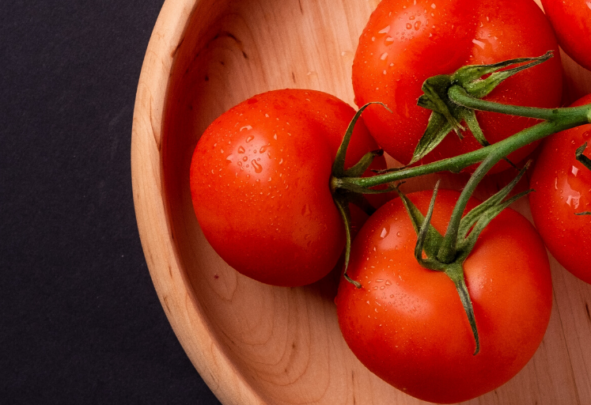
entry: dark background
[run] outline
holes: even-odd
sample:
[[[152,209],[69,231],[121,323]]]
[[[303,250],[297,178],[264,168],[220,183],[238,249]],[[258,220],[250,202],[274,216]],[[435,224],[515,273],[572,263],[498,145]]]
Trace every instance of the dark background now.
[[[136,88],[146,48],[163,0],[63,0],[55,2],[4,0],[0,2],[0,267],[0,404],[220,404],[188,360],[165,317],[152,284],[140,244],[133,208],[130,161],[131,127]]]

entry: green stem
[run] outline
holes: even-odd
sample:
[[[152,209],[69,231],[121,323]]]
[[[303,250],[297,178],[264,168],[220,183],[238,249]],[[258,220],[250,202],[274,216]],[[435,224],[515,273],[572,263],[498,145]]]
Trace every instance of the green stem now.
[[[586,124],[591,123],[591,106],[587,106],[555,109],[548,109],[547,112],[551,112],[552,120],[541,122],[495,144],[461,155],[420,166],[408,167],[395,171],[368,177],[331,178],[331,184],[334,189],[340,188],[352,190],[368,189],[380,185],[442,171],[458,172],[471,165],[482,161],[492,154],[502,157],[528,144],[560,131]],[[501,112],[511,106],[492,103],[493,105],[485,111]],[[483,107],[478,99],[472,99],[478,101],[479,107]],[[477,108],[474,104],[468,108]],[[538,117],[543,114],[539,113]],[[515,107],[519,109],[523,107]]]
[[[497,150],[488,155],[486,159],[481,163],[472,175],[461,193],[452,213],[448,227],[441,246],[437,255],[438,260],[443,263],[450,263],[454,261],[456,257],[458,237],[458,233],[462,216],[468,202],[476,188],[486,174],[504,155],[499,154]]]
[[[539,119],[544,120],[553,120],[560,112],[566,110],[556,108],[550,109],[522,106],[508,105],[484,100],[473,97],[466,92],[463,88],[455,84],[448,89],[448,95],[454,103],[470,109],[493,112]]]

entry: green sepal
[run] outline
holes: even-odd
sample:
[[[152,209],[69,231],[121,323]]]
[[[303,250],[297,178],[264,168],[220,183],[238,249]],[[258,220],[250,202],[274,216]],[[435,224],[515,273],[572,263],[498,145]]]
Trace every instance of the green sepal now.
[[[486,139],[482,130],[479,124],[474,110],[465,109],[463,112],[463,117],[468,127],[476,139],[479,143],[481,145],[485,147],[491,145]]]
[[[373,104],[379,104],[390,111],[386,105],[380,102],[370,102],[361,107],[355,114],[348,126],[340,146],[339,146],[332,168],[332,176],[339,178],[346,177],[345,159],[347,151],[350,141],[355,125],[363,112],[366,108]]]
[[[446,268],[445,273],[451,280],[453,282],[469,322],[475,342],[475,350],[473,355],[477,355],[480,350],[479,336],[472,302],[465,281],[464,273],[462,265],[457,263],[454,263]]]
[[[357,288],[361,288],[362,287],[360,283],[350,278],[347,273],[349,263],[351,248],[352,239],[351,230],[351,217],[347,198],[343,195],[333,197],[336,205],[345,225],[346,237],[345,253],[344,262],[343,277]]]
[[[429,118],[428,125],[424,133],[416,147],[409,165],[414,163],[420,160],[435,148],[449,133],[452,129],[452,126],[448,120],[441,114],[439,112],[433,111]]]
[[[467,108],[463,110],[463,117],[465,122],[477,141],[484,147],[491,145],[486,139],[482,130],[478,122],[475,111]],[[506,157],[502,158],[514,168],[517,166]]]
[[[578,148],[577,149],[575,153],[576,159],[587,168],[591,171],[591,159],[583,154],[587,146],[587,142],[586,141],[583,145]]]
[[[441,234],[430,224],[431,217],[437,192],[439,182],[436,186],[430,205],[426,219],[418,209],[397,186],[395,189],[402,201],[405,208],[410,218],[417,235],[417,244],[415,248],[415,256],[422,266],[432,270],[443,270],[441,264],[435,260],[436,254],[439,246],[443,238]],[[429,258],[425,259],[422,256],[422,250],[426,253]]]
[[[383,155],[383,150],[379,150],[371,151],[364,155],[355,165],[348,169],[344,173],[344,177],[361,177],[369,167],[372,163],[375,158]]]
[[[430,152],[453,130],[462,138],[462,132],[466,130],[461,124],[462,120],[466,123],[480,144],[484,146],[489,145],[477,121],[473,110],[467,108],[454,103],[449,99],[448,92],[449,88],[455,85],[461,86],[471,97],[481,98],[487,95],[506,79],[519,72],[544,62],[553,56],[552,50],[539,57],[514,59],[490,65],[473,65],[460,68],[453,75],[439,75],[428,78],[423,84],[422,89],[424,94],[419,97],[417,105],[432,110],[427,127],[415,149],[409,165],[420,160]],[[487,74],[487,78],[481,78]],[[514,166],[511,162],[506,159],[510,164]],[[518,64],[512,68],[508,67]]]
[[[516,195],[500,204],[491,207],[478,219],[467,238],[457,245],[459,254],[458,259],[460,261],[465,261],[473,249],[480,234],[491,221],[506,208],[510,206],[514,202],[533,191],[533,189],[529,189]]]
[[[486,65],[472,65],[463,67],[459,69],[451,76],[453,83],[461,86],[472,96],[478,98],[484,97],[497,87],[501,82],[519,72],[542,63],[553,57],[553,51],[547,51],[544,55],[537,57],[519,58],[508,60],[494,64]],[[512,65],[519,65],[512,68],[507,68]],[[484,75],[490,75],[483,79]]]
[[[485,201],[476,207],[474,208],[461,219],[458,231],[458,239],[460,243],[468,237],[468,233],[472,234],[475,230],[469,231],[479,222],[484,220],[488,224],[493,217],[488,219],[492,213],[496,212],[495,217],[502,209],[497,212],[499,206],[505,205],[503,201],[510,193],[518,183],[525,173],[531,164],[531,161],[528,161],[515,178],[507,185]],[[517,198],[513,197],[510,201],[512,202]]]
[[[424,219],[420,227],[417,237],[417,242],[414,253],[416,259],[422,266],[433,270],[442,271],[445,269],[444,265],[433,259],[433,255],[423,258],[423,251],[428,238],[427,237],[428,233],[433,232],[434,228],[430,224],[435,204],[437,194],[440,182],[438,181],[435,186],[426,217]],[[442,237],[435,229],[436,235],[431,235],[431,239],[437,238],[437,236]],[[428,245],[425,252],[435,250]]]
[[[420,106],[429,109],[442,115],[448,122],[450,127],[458,134],[465,129],[460,123],[455,109],[456,105],[450,101],[447,92],[448,88],[453,84],[453,80],[451,76],[447,75],[439,75],[428,78],[423,84],[422,88],[424,95],[420,96],[417,103]]]

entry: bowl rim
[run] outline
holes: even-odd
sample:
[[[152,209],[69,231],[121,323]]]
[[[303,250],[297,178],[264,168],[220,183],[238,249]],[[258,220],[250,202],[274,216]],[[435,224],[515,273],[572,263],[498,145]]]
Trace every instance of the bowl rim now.
[[[183,275],[167,215],[163,181],[163,171],[161,154],[162,122],[169,79],[175,55],[182,42],[186,27],[194,11],[203,0],[166,0],[160,12],[149,41],[139,79],[134,107],[131,142],[131,167],[133,198],[139,235],[150,275],[161,304],[172,328],[190,360],[208,386],[223,404],[266,404],[230,360],[219,343],[212,337],[214,333],[209,321],[201,310],[198,300],[194,297],[190,284]]]

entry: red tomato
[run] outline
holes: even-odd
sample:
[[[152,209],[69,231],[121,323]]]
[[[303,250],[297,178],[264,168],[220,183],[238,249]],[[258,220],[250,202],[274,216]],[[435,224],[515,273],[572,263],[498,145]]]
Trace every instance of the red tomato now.
[[[510,379],[522,369],[537,349],[548,325],[552,302],[552,291],[549,264],[543,244],[532,225],[521,215],[510,209],[504,210],[482,233],[473,251],[464,264],[466,282],[472,301],[481,345],[479,354],[474,355],[475,343],[468,320],[452,281],[444,273],[427,270],[418,264],[413,253],[417,239],[415,231],[400,199],[395,199],[380,208],[363,226],[353,244],[349,275],[363,286],[359,289],[342,279],[336,300],[340,328],[349,347],[366,367],[390,384],[408,394],[423,400],[439,403],[454,403],[474,398],[498,387]],[[438,194],[432,221],[433,226],[443,235],[459,193],[442,189]],[[407,196],[425,215],[433,192],[416,192]],[[477,205],[477,200],[471,200],[468,209]]]
[[[370,106],[364,114],[365,123],[380,146],[403,165],[409,162],[418,143],[426,128],[431,111],[417,106],[417,100],[422,93],[421,86],[427,78],[441,74],[451,74],[463,65],[474,64],[490,64],[518,57],[532,57],[539,56],[550,50],[555,50],[553,59],[509,78],[487,96],[487,100],[510,104],[544,107],[557,107],[561,101],[562,85],[561,67],[557,43],[549,23],[537,5],[532,0],[383,0],[372,15],[360,38],[353,65],[353,85],[358,106],[374,101],[380,101],[388,105],[392,113],[379,106]],[[485,136],[490,143],[498,142],[535,123],[535,120],[492,113],[476,113]],[[465,153],[481,147],[471,134],[466,131],[463,141],[454,133],[449,134],[441,144],[424,158],[425,163]],[[529,145],[510,155],[512,161],[517,162],[529,154],[536,146]],[[493,170],[500,171],[509,165],[502,160]]]
[[[575,214],[591,210],[591,171],[575,159],[575,150],[585,143],[591,141],[591,123],[555,134],[546,140],[537,161],[530,183],[535,192],[530,194],[530,204],[534,222],[548,249],[559,262],[574,275],[587,283],[591,283],[591,216],[587,215],[580,216]],[[573,106],[591,104],[591,94],[575,102]],[[589,146],[585,152],[586,157],[591,155],[591,149]]]
[[[196,215],[206,238],[219,255],[231,266],[243,274],[265,283],[284,286],[297,286],[311,283],[323,277],[335,266],[345,243],[344,227],[329,190],[332,163],[341,140],[355,112],[350,106],[333,96],[315,91],[293,90],[279,90],[258,95],[234,107],[213,122],[199,140],[193,156],[190,176],[192,199]],[[355,129],[347,156],[347,165],[352,165],[366,153],[378,148],[360,120]],[[385,161],[381,157],[381,167],[385,168]]]
[[[587,0],[542,0],[542,4],[547,15],[550,20],[558,39],[560,45],[565,51],[570,56],[578,63],[587,69],[591,70],[591,1]]]

